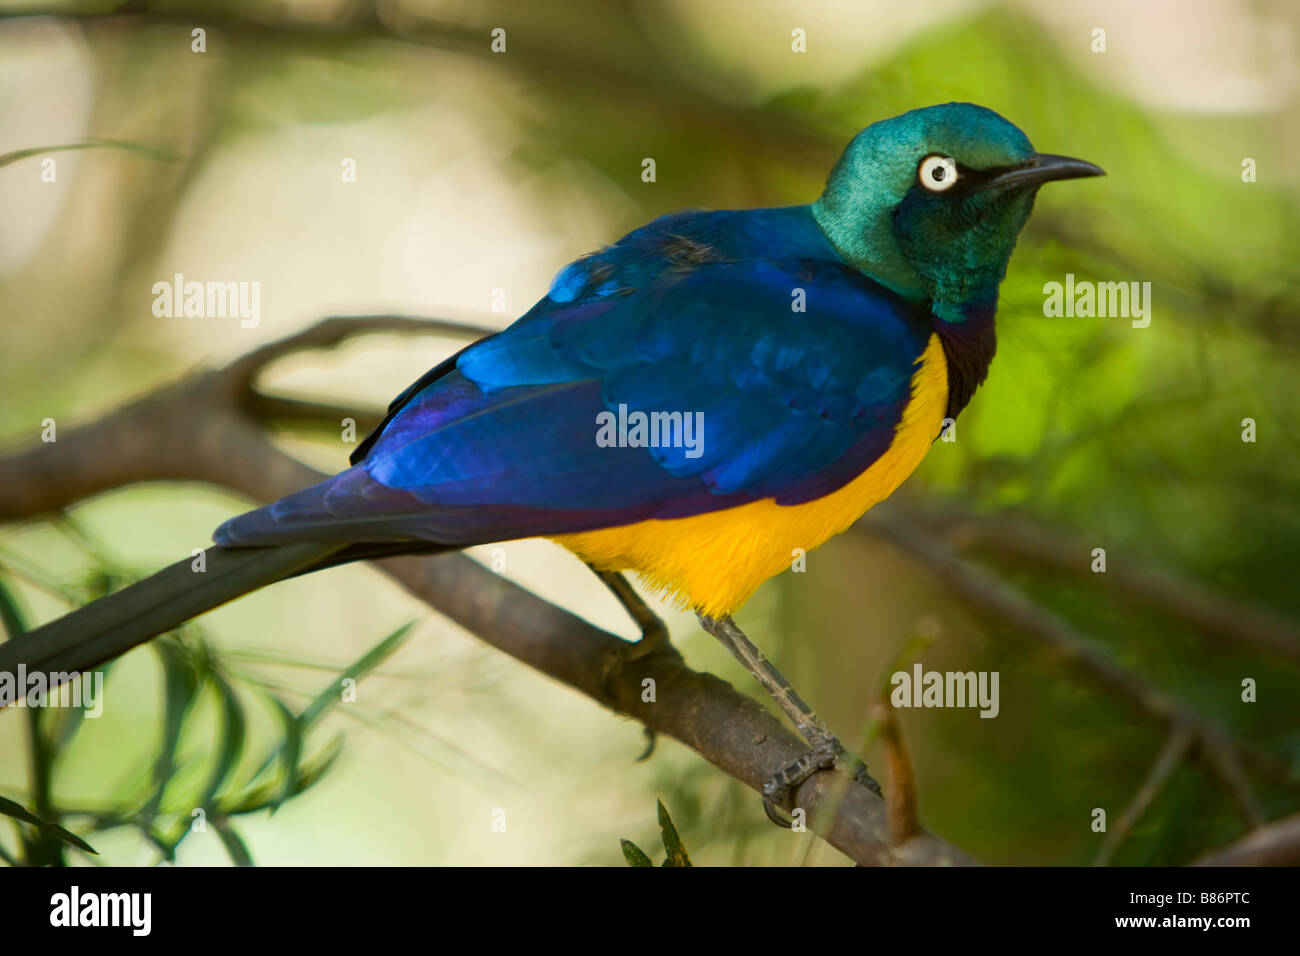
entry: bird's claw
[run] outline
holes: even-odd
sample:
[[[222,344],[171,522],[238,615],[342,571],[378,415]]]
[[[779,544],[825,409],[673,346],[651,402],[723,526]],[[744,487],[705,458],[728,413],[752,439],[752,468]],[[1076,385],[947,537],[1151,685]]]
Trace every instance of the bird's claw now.
[[[882,795],[880,785],[868,774],[866,764],[846,752],[837,739],[831,737],[815,744],[811,750],[777,773],[763,787],[763,807],[770,821],[789,830],[793,825],[792,821],[780,813],[779,808],[785,805],[798,788],[815,774],[824,770],[836,770],[852,777],[855,782],[863,784],[878,796]]]
[[[644,727],[643,729],[646,742],[645,748],[641,754],[636,758],[634,762],[640,763],[649,759],[653,754],[655,750],[657,741],[657,733],[651,727]]]
[[[644,631],[640,639],[634,642],[623,641],[603,653],[600,668],[600,679],[602,691],[609,702],[614,698],[612,682],[629,663],[662,653],[679,654],[669,640],[666,628],[654,628]]]
[[[600,674],[601,689],[607,702],[614,703],[613,681],[629,663],[657,654],[666,653],[681,656],[670,641],[666,629],[661,626],[644,630],[641,639],[635,642],[624,642],[605,652],[601,661]],[[642,762],[649,759],[656,747],[657,735],[653,729],[645,727],[646,745],[644,751],[636,758],[636,762]]]

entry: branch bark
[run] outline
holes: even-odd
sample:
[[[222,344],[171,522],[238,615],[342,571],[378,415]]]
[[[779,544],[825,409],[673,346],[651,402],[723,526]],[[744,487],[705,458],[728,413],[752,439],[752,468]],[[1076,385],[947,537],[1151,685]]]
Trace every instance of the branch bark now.
[[[1220,785],[1249,829],[1262,824],[1261,811],[1243,771],[1244,763],[1277,785],[1297,789],[1286,764],[1263,749],[1235,739],[1222,725],[1205,717],[1092,648],[1098,643],[1075,630],[1070,623],[1036,604],[992,574],[957,558],[948,548],[885,511],[872,514],[860,527],[880,534],[926,566],[955,597],[971,607],[1005,622],[1016,632],[1050,650],[1062,664],[1101,687],[1141,715],[1191,735],[1192,745],[1183,749]]]
[[[1070,623],[1035,603],[989,572],[961,560],[940,542],[880,509],[859,525],[863,530],[883,536],[925,566],[947,587],[952,595],[970,607],[1002,620],[1018,633],[1049,649],[1061,663],[1098,685],[1143,716],[1171,726],[1177,724],[1191,729],[1197,742],[1193,751],[1230,792],[1235,790],[1238,782],[1223,778],[1225,764],[1237,765],[1237,757],[1279,785],[1295,786],[1285,763],[1261,748],[1235,740],[1220,726],[1094,649],[1099,642],[1077,631]]]
[[[1205,855],[1195,861],[1194,866],[1300,866],[1300,815],[1294,815],[1268,824],[1249,834],[1234,843]]]
[[[1183,621],[1205,635],[1300,662],[1300,628],[1271,609],[1258,607],[1217,590],[1206,582],[1194,580],[1174,570],[1148,561],[1108,553],[1108,572],[1102,576],[1090,572],[1091,550],[1096,545],[1060,528],[1048,527],[1023,516],[1006,514],[978,515],[954,505],[937,507],[902,501],[892,503],[913,526],[925,527],[930,533],[939,535],[958,552],[979,551],[1032,568],[1045,568],[1086,578],[1092,586],[1108,588],[1130,602],[1150,608],[1172,619]]]

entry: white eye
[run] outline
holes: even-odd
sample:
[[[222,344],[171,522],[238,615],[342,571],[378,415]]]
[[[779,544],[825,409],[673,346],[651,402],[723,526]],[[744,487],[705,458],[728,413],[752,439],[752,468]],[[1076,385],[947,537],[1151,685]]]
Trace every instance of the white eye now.
[[[923,159],[918,168],[918,182],[926,189],[932,192],[942,192],[951,188],[956,184],[958,177],[957,165],[953,159],[939,155],[932,155]]]

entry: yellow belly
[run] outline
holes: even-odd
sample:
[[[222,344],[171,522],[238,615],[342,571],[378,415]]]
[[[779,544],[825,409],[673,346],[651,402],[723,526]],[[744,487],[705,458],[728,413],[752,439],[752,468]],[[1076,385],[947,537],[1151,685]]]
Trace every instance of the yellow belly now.
[[[557,536],[553,539],[599,569],[636,571],[647,586],[679,607],[689,607],[714,618],[728,615],[742,605],[764,581],[791,566],[800,552],[809,552],[849,527],[870,508],[887,497],[916,469],[941,429],[947,404],[947,366],[939,339],[932,335],[911,381],[912,395],[889,449],[862,474],[833,493],[805,504],[782,506],[770,498],[727,509],[685,518],[646,521],[593,531]]]

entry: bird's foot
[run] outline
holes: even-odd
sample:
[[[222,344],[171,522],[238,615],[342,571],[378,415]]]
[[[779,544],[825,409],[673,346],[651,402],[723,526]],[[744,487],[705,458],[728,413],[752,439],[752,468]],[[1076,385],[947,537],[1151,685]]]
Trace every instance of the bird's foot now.
[[[636,662],[658,654],[670,654],[680,658],[680,654],[671,642],[665,625],[657,617],[643,628],[641,639],[634,642],[624,642],[606,652],[601,661],[600,675],[602,692],[608,702],[614,703],[613,683],[626,668]],[[656,733],[649,727],[645,728],[646,748],[636,759],[637,763],[646,760],[653,754],[656,743]]]
[[[600,671],[601,685],[607,699],[613,699],[612,684],[614,680],[622,671],[635,662],[657,654],[666,653],[681,656],[669,639],[666,627],[656,618],[653,622],[646,625],[643,629],[641,638],[636,641],[625,641],[605,652],[602,656]]]
[[[835,737],[828,736],[811,742],[812,749],[772,777],[763,787],[763,804],[766,814],[773,823],[788,829],[793,826],[792,821],[781,814],[778,809],[786,804],[800,786],[818,772],[825,770],[835,770],[866,786],[876,794],[881,795],[880,784],[869,775],[865,763],[848,753]]]
[[[623,643],[605,653],[601,662],[600,675],[601,690],[607,703],[614,706],[613,682],[629,664],[656,654],[671,654],[681,661],[681,655],[670,642],[666,625],[645,602],[626,578],[616,571],[603,570],[589,564],[592,570],[615,596],[641,630],[641,639],[634,643]],[[637,758],[638,762],[648,759],[655,749],[656,733],[647,726],[645,732],[647,743],[644,752]]]

